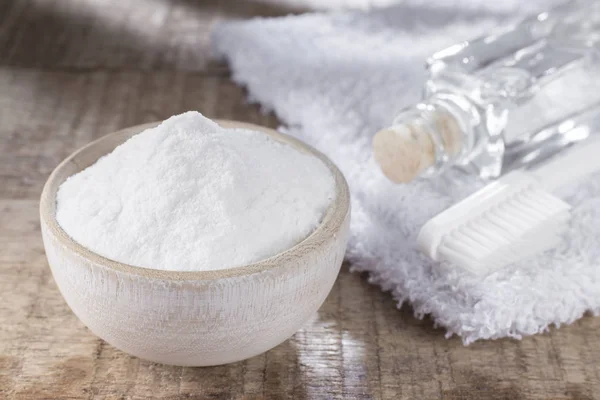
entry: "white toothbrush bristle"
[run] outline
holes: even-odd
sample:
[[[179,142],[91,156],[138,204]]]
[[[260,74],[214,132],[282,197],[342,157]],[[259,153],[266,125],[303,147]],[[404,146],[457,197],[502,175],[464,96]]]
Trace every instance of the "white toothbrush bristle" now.
[[[442,235],[437,248],[437,259],[459,266],[478,275],[485,275],[505,266],[555,247],[561,239],[561,234],[566,230],[570,215],[570,208],[568,204],[546,192],[535,187],[528,187],[519,191],[510,193],[477,215],[472,215]]]

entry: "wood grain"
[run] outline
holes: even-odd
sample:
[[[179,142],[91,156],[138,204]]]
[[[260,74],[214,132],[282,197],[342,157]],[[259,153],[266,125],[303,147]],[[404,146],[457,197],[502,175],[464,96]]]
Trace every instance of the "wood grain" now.
[[[274,116],[261,114],[257,106],[247,104],[244,91],[231,83],[225,65],[207,61],[208,26],[223,18],[286,14],[304,10],[250,1],[150,1],[84,0],[10,1],[0,2],[0,399],[294,399],[600,399],[600,318],[587,316],[572,325],[520,341],[502,340],[477,343],[465,348],[457,338],[446,340],[442,329],[434,329],[431,320],[416,320],[407,306],[398,311],[391,297],[368,284],[366,277],[349,272],[346,265],[320,312],[292,338],[267,353],[239,363],[211,368],[183,368],[154,364],[126,355],[93,336],[67,308],[51,276],[42,247],[37,213],[40,190],[50,171],[70,152],[97,137],[117,129],[162,118],[194,108],[214,118],[236,119],[273,127],[279,125]],[[148,25],[144,21],[155,14],[157,20]]]

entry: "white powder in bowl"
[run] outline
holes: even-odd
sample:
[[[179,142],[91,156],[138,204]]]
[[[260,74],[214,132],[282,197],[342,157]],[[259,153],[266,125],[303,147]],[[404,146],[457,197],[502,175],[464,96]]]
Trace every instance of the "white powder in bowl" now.
[[[156,128],[149,129],[133,137],[86,169],[68,178],[60,187],[57,194],[57,221],[66,233],[83,246],[107,258],[132,265],[155,269],[185,271],[222,269],[256,262],[286,250],[303,240],[317,227],[334,196],[334,182],[332,174],[322,161],[275,140],[263,133],[241,129],[225,129],[196,112],[189,112],[168,119]]]

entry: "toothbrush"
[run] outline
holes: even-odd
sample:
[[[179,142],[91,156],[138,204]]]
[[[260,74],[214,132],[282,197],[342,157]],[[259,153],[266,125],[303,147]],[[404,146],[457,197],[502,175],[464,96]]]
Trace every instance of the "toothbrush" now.
[[[516,170],[511,172],[429,220],[422,228],[417,239],[418,247],[433,260],[448,262],[480,276],[486,275],[505,266],[555,247],[561,240],[570,220],[570,205],[550,193],[562,185],[582,178],[600,169],[600,137],[591,137],[562,151],[540,166],[528,171]]]

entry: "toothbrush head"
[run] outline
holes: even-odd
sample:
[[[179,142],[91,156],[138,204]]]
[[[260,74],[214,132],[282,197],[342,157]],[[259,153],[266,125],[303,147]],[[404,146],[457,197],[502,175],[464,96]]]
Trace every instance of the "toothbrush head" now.
[[[421,250],[434,260],[451,264],[480,276],[486,275],[503,267],[554,247],[562,240],[562,234],[566,231],[570,218],[570,206],[560,199],[541,189],[529,175],[520,171],[515,171],[497,181],[490,184],[483,189],[428,221],[420,231],[417,242]]]

